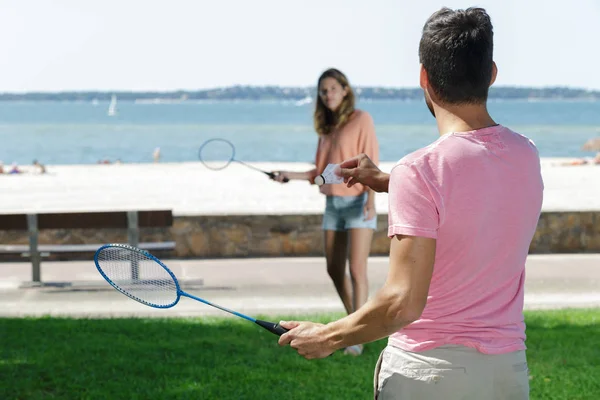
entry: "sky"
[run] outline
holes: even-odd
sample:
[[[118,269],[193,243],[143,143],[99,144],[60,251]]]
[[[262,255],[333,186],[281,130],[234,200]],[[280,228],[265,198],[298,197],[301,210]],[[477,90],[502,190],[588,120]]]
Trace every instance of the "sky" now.
[[[462,8],[477,6],[486,8],[494,23],[495,57],[499,70],[496,86],[562,86],[600,90],[600,0],[483,0],[478,2],[419,0],[162,0],[0,0],[0,92],[114,90],[153,91],[196,90],[235,85],[314,86],[321,71],[331,67],[341,68],[354,86],[412,87],[418,86],[418,45],[423,25],[429,15],[441,7]]]

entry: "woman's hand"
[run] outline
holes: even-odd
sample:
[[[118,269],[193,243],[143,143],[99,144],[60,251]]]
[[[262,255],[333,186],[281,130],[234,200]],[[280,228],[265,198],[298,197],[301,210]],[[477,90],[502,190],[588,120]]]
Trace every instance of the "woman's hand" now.
[[[366,204],[364,207],[364,220],[367,221],[372,219],[376,217],[376,211],[375,206],[370,204]]]
[[[274,175],[273,180],[281,183],[285,183],[289,182],[290,178],[289,173],[288,171],[272,171],[272,172]]]

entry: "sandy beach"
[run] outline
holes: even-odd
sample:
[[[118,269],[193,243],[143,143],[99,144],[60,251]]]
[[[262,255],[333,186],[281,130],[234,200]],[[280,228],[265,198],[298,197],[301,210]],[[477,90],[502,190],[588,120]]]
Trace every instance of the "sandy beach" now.
[[[15,175],[0,175],[0,213],[89,211],[170,208],[177,215],[268,214],[310,214],[321,213],[324,207],[324,198],[319,192],[317,186],[311,186],[306,182],[294,181],[283,185],[272,181],[262,174],[236,163],[221,171],[210,171],[199,162],[183,163],[133,164],[47,166],[48,174],[36,175],[28,172]],[[559,166],[567,159],[543,158],[542,169],[545,186],[543,211],[600,211],[600,166],[589,165],[579,166]],[[312,166],[304,163],[252,163],[257,167],[267,170],[306,170]],[[387,194],[378,194],[376,198],[377,211],[381,214],[387,214]],[[384,171],[389,171],[395,163],[387,162],[380,165]],[[28,171],[32,168],[24,165],[23,170]]]

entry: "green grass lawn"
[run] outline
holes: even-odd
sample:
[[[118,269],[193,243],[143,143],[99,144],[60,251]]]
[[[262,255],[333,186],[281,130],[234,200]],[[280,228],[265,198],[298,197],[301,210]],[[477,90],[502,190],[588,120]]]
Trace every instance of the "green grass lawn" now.
[[[377,358],[386,341],[380,341],[366,346],[363,356],[355,358],[338,354],[323,360],[306,361],[288,348],[279,348],[274,335],[246,321],[231,318],[215,319],[122,319],[100,320],[42,318],[0,319],[0,399],[265,399],[369,399],[372,395],[372,372]],[[531,374],[531,399],[600,399],[600,309],[594,310],[570,310],[526,313],[528,357]],[[319,317],[309,316],[304,318],[326,322],[340,315],[328,315]]]

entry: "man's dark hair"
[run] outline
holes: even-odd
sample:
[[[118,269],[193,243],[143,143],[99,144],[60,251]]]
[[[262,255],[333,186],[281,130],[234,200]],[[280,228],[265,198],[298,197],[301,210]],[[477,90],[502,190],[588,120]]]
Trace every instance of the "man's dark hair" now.
[[[444,7],[431,16],[424,25],[422,36],[419,47],[419,58],[427,73],[431,87],[442,102],[455,104],[481,103],[486,101],[492,76],[493,62],[493,27],[489,16],[483,8],[469,8],[465,10],[453,10]]]

